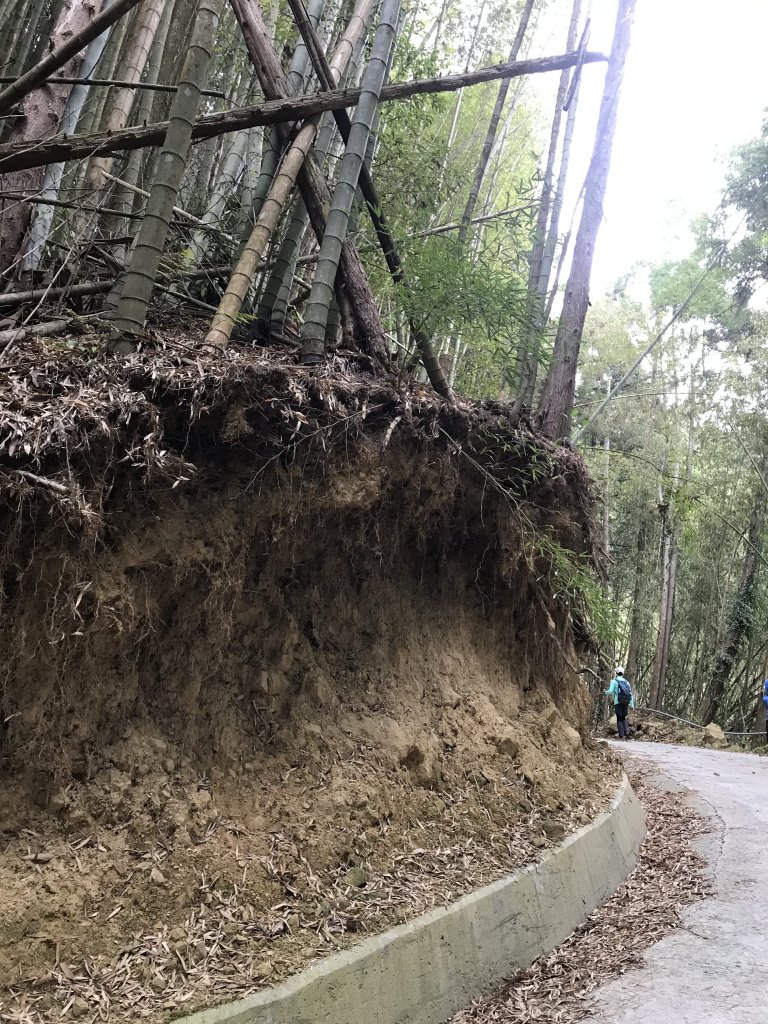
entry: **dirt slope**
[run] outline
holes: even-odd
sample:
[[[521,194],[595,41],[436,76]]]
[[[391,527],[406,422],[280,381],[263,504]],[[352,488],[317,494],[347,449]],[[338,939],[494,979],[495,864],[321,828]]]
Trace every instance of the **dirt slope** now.
[[[566,556],[588,560],[591,550],[588,486],[579,459],[546,445],[490,408],[444,410],[416,386],[376,385],[353,375],[318,378],[290,366],[180,359],[173,354],[111,363],[100,357],[47,360],[35,349],[15,383],[25,421],[0,419],[0,483],[6,539],[0,652],[3,656],[0,819],[0,1012],[14,1019],[161,1017],[267,984],[367,930],[381,929],[519,866],[593,815],[617,781],[611,757],[583,741],[589,696],[578,674],[579,608]]]

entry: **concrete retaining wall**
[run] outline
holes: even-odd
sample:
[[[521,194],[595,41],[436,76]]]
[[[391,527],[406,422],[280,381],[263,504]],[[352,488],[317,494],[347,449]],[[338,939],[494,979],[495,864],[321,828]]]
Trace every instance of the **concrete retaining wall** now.
[[[609,809],[546,855],[541,861],[476,891],[443,908],[364,941],[271,988],[232,1003],[205,1010],[184,1019],[190,1024],[438,1024],[561,942],[618,888],[635,864],[646,829],[643,810],[625,778]]]

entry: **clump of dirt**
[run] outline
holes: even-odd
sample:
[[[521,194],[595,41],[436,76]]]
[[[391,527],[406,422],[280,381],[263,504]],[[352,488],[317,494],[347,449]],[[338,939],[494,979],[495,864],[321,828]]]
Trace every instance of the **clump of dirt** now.
[[[679,743],[690,745],[696,745],[703,742],[701,730],[674,720],[661,718],[638,708],[629,712],[628,720],[632,737],[652,742]],[[617,727],[615,718],[611,717],[604,725],[602,729],[602,734],[607,737],[617,737]]]
[[[715,723],[705,726],[690,724],[678,719],[662,717],[644,709],[630,712],[630,726],[632,733],[636,738],[651,742],[682,744],[688,746],[698,746],[738,752],[750,752],[761,753],[765,752],[765,738],[763,733],[745,735],[727,734]],[[603,735],[616,737],[617,732],[615,721],[610,721],[603,727]]]
[[[0,561],[2,584],[0,794],[0,1003],[13,1019],[164,1016],[268,984],[360,935],[422,912],[522,865],[594,815],[617,784],[617,764],[587,739],[588,692],[577,671],[590,642],[578,586],[592,553],[589,486],[580,459],[510,422],[501,407],[442,406],[420,386],[340,374],[324,376],[258,358],[163,354],[118,361],[75,353],[55,359],[36,347],[16,374],[19,408],[0,415],[0,492],[6,549]]]
[[[550,754],[540,751],[541,724],[531,712],[520,723],[539,727],[515,757],[479,740],[466,745],[476,756],[441,757],[440,785],[428,788],[418,782],[410,761],[368,736],[370,724],[306,721],[294,747],[279,753],[262,752],[221,771],[198,772],[185,754],[158,735],[149,723],[99,752],[98,769],[90,780],[68,785],[55,799],[56,814],[24,808],[6,798],[3,809],[3,852],[0,858],[2,966],[0,1008],[5,1017],[39,1021],[104,1012],[114,1020],[179,1012],[269,985],[360,937],[411,918],[536,859],[549,846],[593,818],[616,786],[616,765],[590,750],[571,754],[556,724],[545,738]],[[461,721],[465,714],[452,708],[451,722]]]

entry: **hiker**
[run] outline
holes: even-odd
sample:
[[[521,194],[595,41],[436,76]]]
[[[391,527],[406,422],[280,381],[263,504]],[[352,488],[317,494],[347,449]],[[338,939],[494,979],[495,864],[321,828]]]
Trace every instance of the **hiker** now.
[[[766,742],[768,745],[768,679],[765,679],[763,686],[763,701],[765,708],[766,732]]]
[[[615,675],[609,686],[605,692],[606,696],[613,698],[617,721],[618,739],[629,740],[629,728],[626,717],[629,709],[634,707],[634,700],[630,684],[624,676],[624,668],[618,665],[615,670]]]

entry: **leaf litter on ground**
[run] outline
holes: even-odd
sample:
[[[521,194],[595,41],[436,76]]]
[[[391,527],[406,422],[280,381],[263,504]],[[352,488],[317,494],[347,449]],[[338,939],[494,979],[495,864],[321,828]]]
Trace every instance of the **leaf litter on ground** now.
[[[684,793],[669,793],[654,786],[652,771],[631,764],[626,766],[632,786],[644,805],[648,829],[638,863],[625,882],[605,905],[597,910],[556,949],[537,960],[495,992],[455,1015],[450,1024],[575,1024],[589,1018],[593,992],[604,983],[642,965],[644,951],[679,926],[683,909],[710,894],[712,886],[705,872],[705,861],[695,848],[695,839],[709,831],[708,821],[691,810]]]

